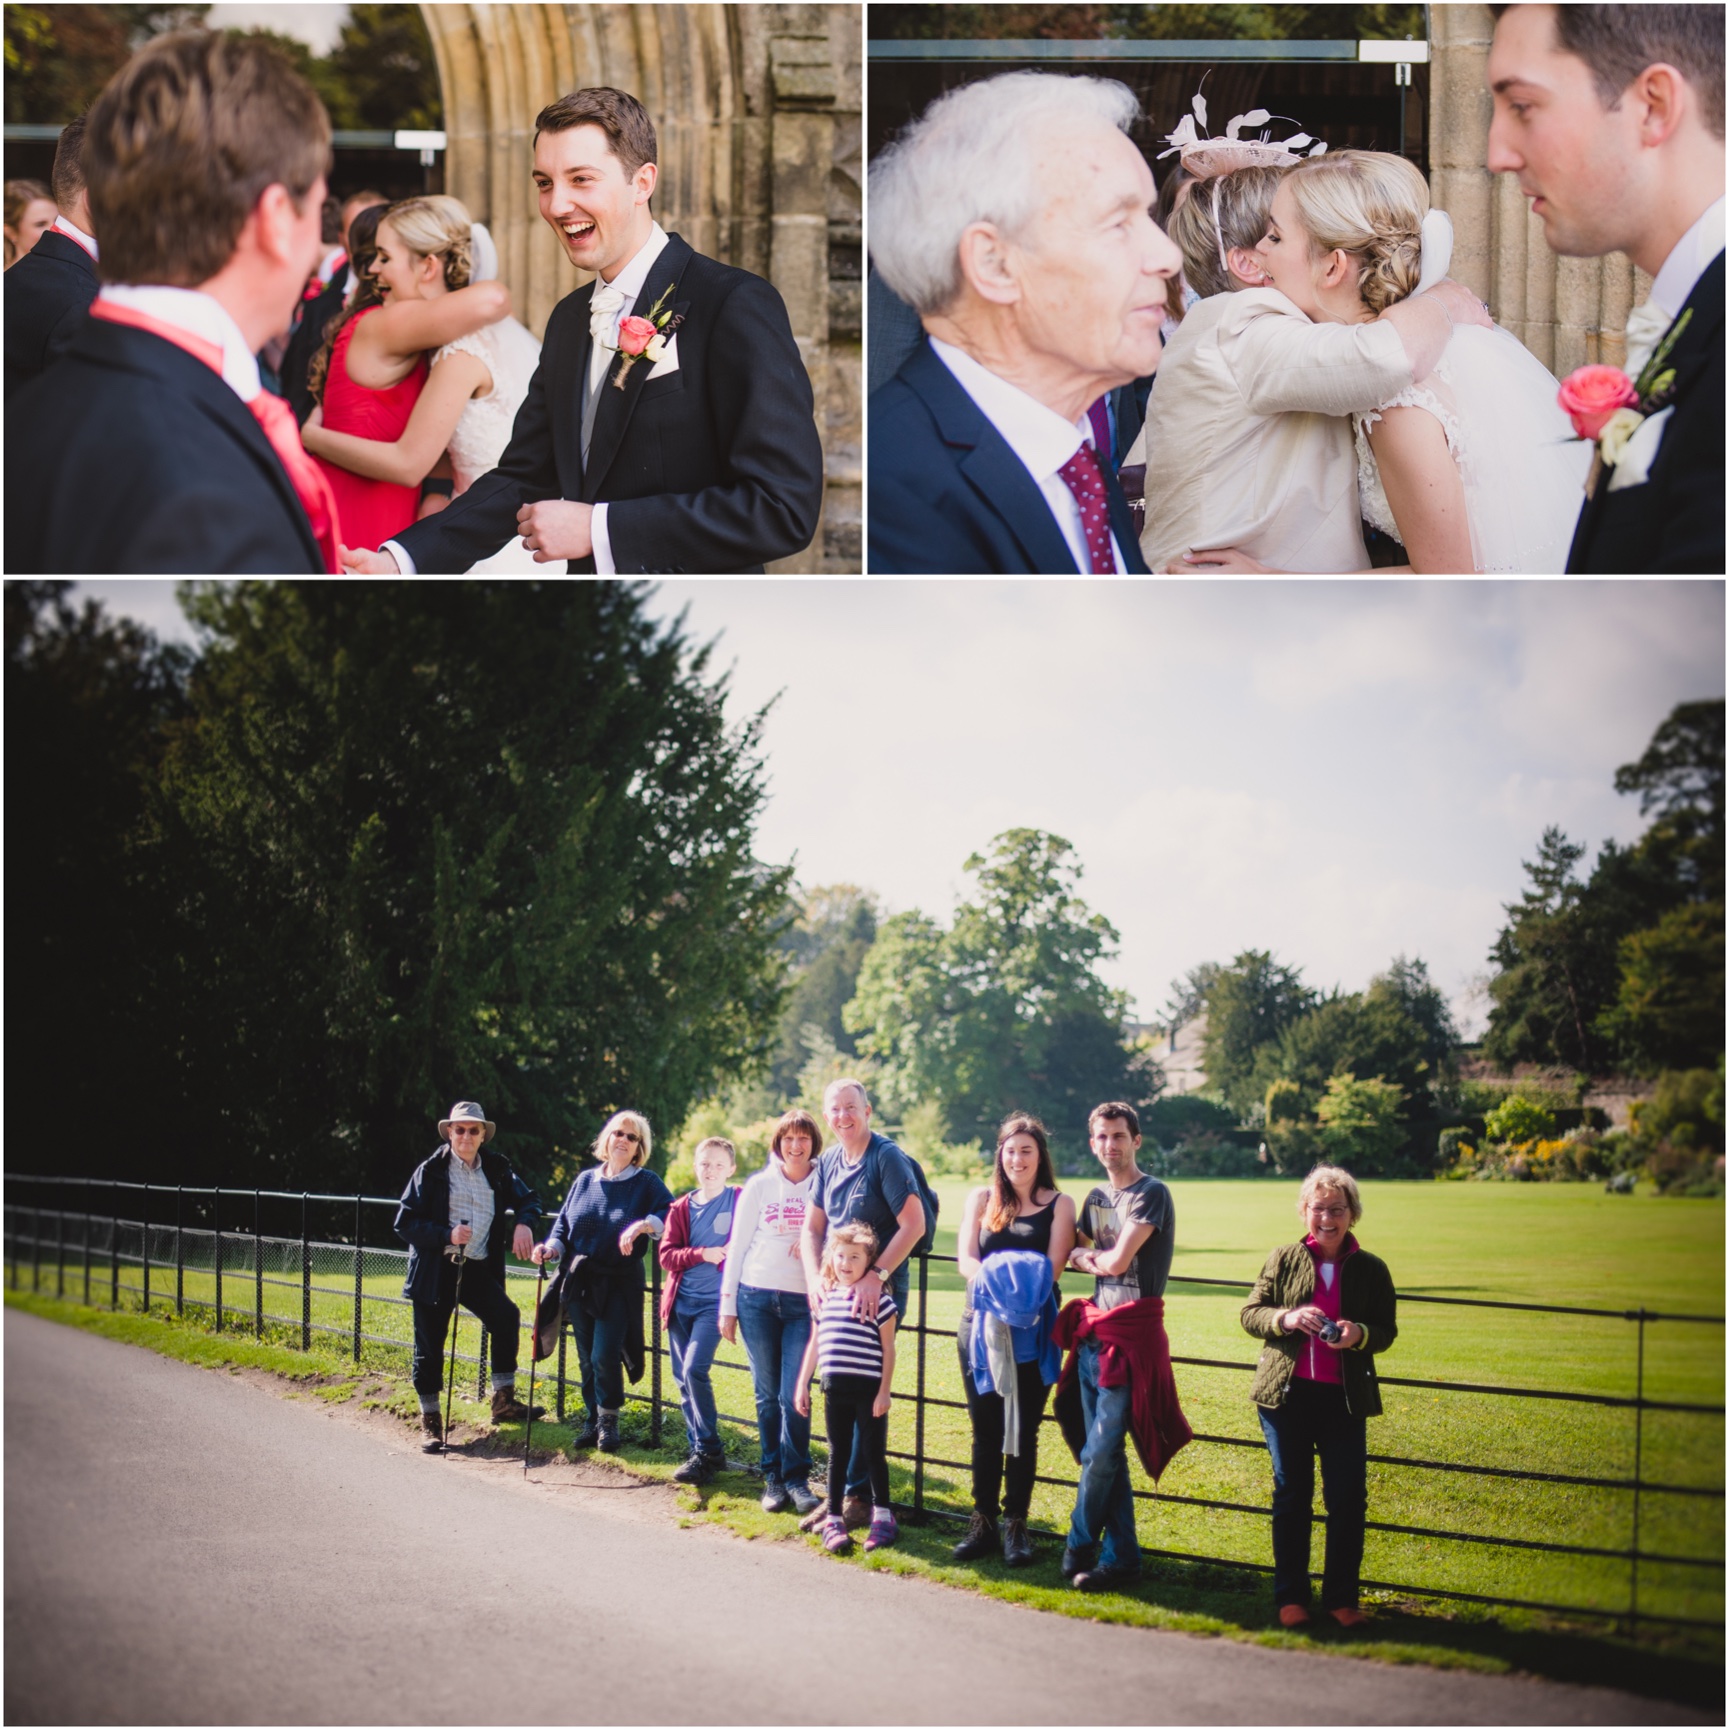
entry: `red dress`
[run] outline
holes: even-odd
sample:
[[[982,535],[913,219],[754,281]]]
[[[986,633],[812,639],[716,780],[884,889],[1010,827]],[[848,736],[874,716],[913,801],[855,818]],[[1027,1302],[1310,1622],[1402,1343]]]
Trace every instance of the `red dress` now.
[[[348,322],[339,334],[331,354],[323,400],[323,423],[329,430],[388,443],[396,442],[404,430],[429,373],[428,361],[423,354],[406,377],[386,390],[374,390],[358,385],[350,378],[347,366],[348,347],[362,320],[380,308],[370,306]],[[414,523],[419,501],[419,485],[405,485],[364,477],[317,454],[312,458],[329,480],[337,503],[342,542],[350,548],[376,549]]]

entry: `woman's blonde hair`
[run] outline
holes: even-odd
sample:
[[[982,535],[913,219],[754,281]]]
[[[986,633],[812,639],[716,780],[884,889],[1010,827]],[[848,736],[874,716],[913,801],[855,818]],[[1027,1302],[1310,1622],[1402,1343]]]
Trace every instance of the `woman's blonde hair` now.
[[[1288,170],[1277,166],[1242,167],[1228,174],[1195,181],[1186,199],[1172,212],[1166,232],[1183,253],[1185,279],[1204,299],[1236,287],[1220,256],[1234,249],[1252,250],[1267,232],[1273,196]]]
[[[610,1117],[599,1133],[591,1150],[592,1157],[604,1165],[609,1137],[616,1128],[627,1127],[634,1130],[638,1138],[632,1164],[640,1168],[647,1163],[652,1154],[652,1133],[648,1120],[642,1114],[629,1110],[622,1110]]]
[[[381,220],[389,222],[402,244],[418,257],[441,257],[445,287],[454,290],[470,285],[472,270],[472,219],[465,205],[449,195],[428,195],[404,200],[384,210]]]
[[[879,1250],[879,1241],[875,1230],[864,1221],[852,1221],[839,1226],[830,1231],[824,1246],[820,1264],[820,1273],[826,1279],[837,1278],[834,1262],[834,1251],[839,1244],[852,1244],[863,1247],[873,1266]]]
[[[1361,1220],[1363,1209],[1356,1181],[1350,1173],[1342,1168],[1330,1165],[1318,1165],[1311,1170],[1303,1182],[1297,1206],[1299,1217],[1304,1216],[1311,1198],[1321,1191],[1332,1191],[1342,1196],[1348,1205],[1353,1225]]]
[[[1415,293],[1421,274],[1421,225],[1430,205],[1429,189],[1421,173],[1408,160],[1390,153],[1344,150],[1298,164],[1286,174],[1291,197],[1316,258],[1339,248],[1358,261],[1361,268],[1359,292],[1364,305],[1373,315]]]

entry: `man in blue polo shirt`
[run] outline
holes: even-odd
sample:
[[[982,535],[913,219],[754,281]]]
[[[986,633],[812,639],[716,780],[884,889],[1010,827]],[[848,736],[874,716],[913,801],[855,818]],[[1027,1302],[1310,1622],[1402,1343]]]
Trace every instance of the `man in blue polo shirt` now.
[[[924,1234],[926,1224],[920,1185],[909,1157],[895,1142],[869,1128],[872,1109],[864,1084],[850,1077],[830,1082],[824,1093],[824,1116],[836,1139],[818,1160],[816,1192],[807,1211],[801,1249],[813,1315],[822,1302],[821,1258],[828,1228],[859,1220],[873,1227],[880,1245],[873,1270],[853,1287],[855,1315],[874,1316],[885,1286],[905,1322],[910,1275],[909,1259]],[[857,1447],[848,1468],[843,1516],[849,1527],[862,1528],[870,1523],[869,1471]]]

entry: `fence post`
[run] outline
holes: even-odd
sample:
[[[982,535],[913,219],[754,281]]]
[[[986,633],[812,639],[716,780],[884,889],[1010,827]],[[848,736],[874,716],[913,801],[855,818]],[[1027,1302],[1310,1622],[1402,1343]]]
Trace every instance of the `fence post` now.
[[[363,1224],[362,1213],[362,1198],[358,1193],[355,1199],[354,1254],[354,1304],[352,1354],[354,1362],[359,1363],[361,1355],[362,1309],[363,1292],[362,1245]]]
[[[65,1209],[57,1210],[57,1297],[64,1298],[65,1213]]]
[[[1630,1597],[1629,1620],[1630,1632],[1636,1632],[1638,1617],[1638,1576],[1641,1508],[1643,1400],[1643,1364],[1647,1312],[1642,1306],[1637,1313],[1637,1350],[1635,1424],[1635,1449],[1631,1549],[1630,1554]]]
[[[142,1293],[144,1313],[148,1315],[151,1307],[150,1284],[150,1250],[149,1235],[150,1225],[149,1186],[147,1182],[143,1185],[141,1203],[142,1229]]]
[[[87,1208],[84,1213],[83,1250],[83,1283],[84,1287],[83,1300],[87,1307],[91,1304],[92,1261],[91,1254],[91,1231],[93,1217]],[[89,1190],[85,1196],[89,1199]]]
[[[662,1412],[660,1351],[661,1347],[660,1303],[661,1297],[661,1272],[658,1253],[650,1253],[649,1260],[652,1268],[650,1306],[651,1334],[651,1400],[650,1445],[658,1447],[661,1441]]]
[[[39,1208],[33,1208],[32,1253],[33,1278],[32,1291],[39,1291],[40,1285],[41,1217],[43,1211]]]
[[[926,1353],[928,1314],[928,1255],[921,1253],[918,1257],[919,1324],[918,1328],[915,1421],[914,1504],[915,1518],[922,1521],[924,1514],[925,1401],[926,1395]]]
[[[263,1329],[263,1289],[261,1211],[261,1192],[255,1188],[254,1197],[254,1261],[255,1283],[255,1338],[262,1339]]]
[[[111,1290],[111,1309],[118,1310],[119,1264],[119,1247],[118,1238],[120,1221],[119,1212],[119,1187],[117,1182],[112,1185],[112,1210],[110,1256]]]
[[[223,1320],[222,1265],[222,1245],[220,1219],[220,1185],[213,1188],[213,1259],[215,1294],[216,1331],[222,1331]]]
[[[303,1191],[301,1230],[301,1279],[302,1289],[301,1350],[310,1350],[310,1300],[311,1296],[310,1279],[311,1265],[308,1226],[308,1195]]]
[[[176,1185],[175,1257],[175,1307],[177,1317],[183,1315],[184,1303],[184,1264],[183,1219],[184,1185]]]

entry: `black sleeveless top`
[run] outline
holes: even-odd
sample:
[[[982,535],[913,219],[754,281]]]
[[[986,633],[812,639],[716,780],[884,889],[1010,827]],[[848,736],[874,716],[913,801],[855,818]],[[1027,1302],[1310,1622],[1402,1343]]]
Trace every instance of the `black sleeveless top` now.
[[[1054,1218],[1055,1197],[1035,1214],[1019,1216],[1000,1230],[985,1228],[982,1223],[979,1238],[979,1258],[982,1262],[994,1253],[1006,1250],[1026,1250],[1048,1255]],[[962,1351],[972,1315],[969,1283],[963,1302],[963,1310],[959,1332]]]

